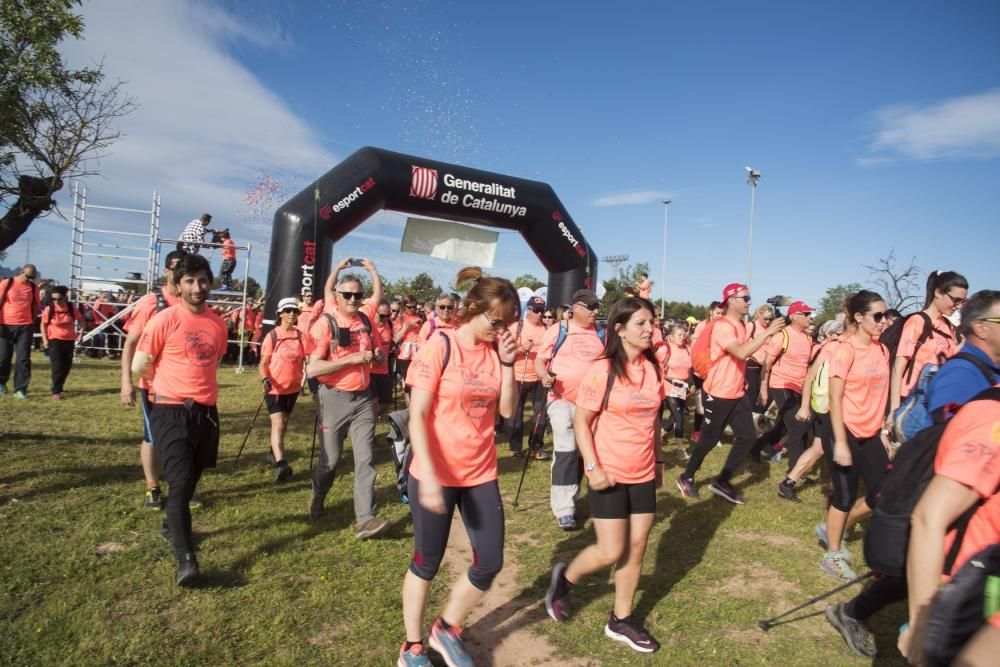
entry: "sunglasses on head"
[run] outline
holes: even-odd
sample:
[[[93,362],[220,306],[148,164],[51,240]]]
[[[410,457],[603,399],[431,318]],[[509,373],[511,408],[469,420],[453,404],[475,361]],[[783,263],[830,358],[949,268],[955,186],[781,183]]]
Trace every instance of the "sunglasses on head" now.
[[[345,299],[345,301],[355,300],[356,301],[361,301],[364,296],[364,292],[352,292],[338,291],[341,297]]]

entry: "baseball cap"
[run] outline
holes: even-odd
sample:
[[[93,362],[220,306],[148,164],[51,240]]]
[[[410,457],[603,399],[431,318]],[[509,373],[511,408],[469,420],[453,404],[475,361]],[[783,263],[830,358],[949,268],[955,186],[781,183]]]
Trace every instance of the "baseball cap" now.
[[[685,321],[690,324],[696,324],[698,321],[698,319],[692,316],[688,316]]]
[[[528,299],[527,304],[528,309],[540,310],[544,310],[545,306],[545,301],[541,297],[535,296]]]
[[[802,301],[796,301],[789,305],[787,313],[790,316],[801,313],[811,313],[816,310]]]
[[[587,289],[579,289],[573,293],[570,304],[581,303],[587,306],[591,306],[599,303],[599,300],[594,291]]]
[[[748,289],[745,285],[738,283],[732,283],[723,288],[721,301],[724,305],[728,299],[742,290],[750,291]]]
[[[277,312],[280,313],[288,309],[300,310],[299,304],[296,298],[292,297],[288,297],[279,301],[277,309]]]

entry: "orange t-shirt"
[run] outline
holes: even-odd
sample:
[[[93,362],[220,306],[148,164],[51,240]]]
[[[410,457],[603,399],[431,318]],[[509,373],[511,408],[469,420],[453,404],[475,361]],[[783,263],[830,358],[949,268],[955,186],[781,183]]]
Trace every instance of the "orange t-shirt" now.
[[[860,347],[852,335],[851,336],[832,345],[829,367],[829,378],[837,377],[845,381],[842,411],[844,425],[858,438],[869,438],[878,433],[884,422],[888,397],[889,375],[888,352],[884,346],[873,340],[866,350]]]
[[[230,237],[222,240],[222,259],[236,259],[236,251],[235,244]]]
[[[74,323],[84,318],[79,307],[74,307],[73,314],[69,313],[69,308],[65,306],[60,309],[50,305],[45,308],[42,315],[42,322],[45,327],[46,336],[48,340],[72,341],[76,339]]]
[[[439,484],[452,487],[471,487],[497,479],[497,465],[494,432],[496,408],[501,388],[501,370],[499,357],[490,345],[484,343],[469,347],[462,344],[453,330],[445,332],[450,346],[449,363],[442,373],[445,345],[444,336],[435,335],[419,352],[407,372],[406,383],[413,388],[425,390],[434,394],[427,422],[429,452]],[[409,473],[419,480],[421,472],[420,464],[415,455]]]
[[[952,574],[983,548],[1000,540],[1000,494],[996,493],[1000,479],[1000,404],[992,399],[969,402],[950,420],[941,438],[935,458],[935,473],[968,487],[977,492],[986,502],[978,508],[969,523],[955,562]],[[945,551],[949,551],[955,536],[955,530],[946,538]]]
[[[144,329],[138,345],[138,350],[154,358],[154,372],[150,392],[162,403],[174,403],[189,399],[204,405],[213,405],[217,402],[218,390],[216,371],[218,362],[227,350],[227,329],[223,320],[209,308],[200,314],[192,313],[182,303],[165,309],[151,318]]]
[[[747,359],[752,359],[762,366],[764,363],[768,353],[767,351],[768,343],[764,344]],[[757,332],[761,328],[766,330],[767,326],[765,323],[754,320],[749,323],[748,332],[748,340],[756,336]]]
[[[419,330],[416,343],[412,353],[414,355],[418,353],[420,348],[424,345],[435,332],[439,330],[452,329],[456,328],[453,323],[436,318],[426,320]]]
[[[342,358],[360,352],[373,350],[381,346],[381,340],[374,322],[376,306],[370,303],[362,306],[360,310],[366,314],[373,327],[370,334],[366,332],[360,315],[348,316],[336,309],[331,315],[336,318],[338,329],[350,331],[350,344],[346,346],[336,345],[331,358],[330,351],[332,341],[329,323],[324,314],[317,318],[310,333],[315,342],[315,349],[325,351],[321,358],[326,360]],[[317,380],[331,387],[344,391],[362,391],[369,387],[371,369],[369,364],[352,364],[328,374],[317,376]]]
[[[276,327],[264,337],[260,352],[261,360],[269,357],[266,370],[271,386],[270,395],[285,395],[300,392],[304,373],[303,364],[314,348],[311,336],[296,329],[289,331]]]
[[[419,340],[419,333],[422,327],[420,318],[416,315],[412,315],[408,313],[404,313],[401,317],[399,324],[400,331],[409,324],[417,325],[406,330],[400,341],[397,359],[402,360],[410,360],[414,357],[417,350],[416,346]]]
[[[703,385],[704,391],[714,397],[724,399],[740,399],[745,393],[745,360],[735,358],[726,351],[726,347],[735,342],[741,345],[747,341],[747,332],[742,322],[735,323],[725,317],[716,320],[711,330],[710,357],[712,364]]]
[[[0,324],[11,326],[17,326],[33,324],[36,313],[32,312],[34,303],[35,307],[40,303],[38,288],[29,282],[24,282],[12,277],[0,281],[0,296],[6,293],[0,313]]]
[[[931,334],[917,350],[916,345],[926,323],[922,316],[910,316],[904,324],[897,350],[897,357],[912,358],[916,349],[915,361],[908,382],[905,373],[902,379],[900,398],[907,397],[915,385],[924,366],[929,363],[938,364],[957,353],[959,346],[953,334],[951,325],[942,315],[932,321]]]
[[[311,326],[314,320],[314,313],[311,306],[302,309],[298,317],[296,327],[298,329],[304,333],[308,333],[311,329]]]
[[[535,324],[526,319],[513,323],[508,328],[518,346],[518,352],[515,358],[514,372],[516,381],[526,383],[537,382],[539,378],[534,368],[534,364],[546,332],[546,326],[540,323]],[[520,347],[526,343],[531,345],[526,354],[520,351]]]
[[[792,327],[788,327],[782,331],[772,335],[761,349],[765,349],[768,357],[778,359],[772,365],[768,384],[770,388],[791,390],[801,394],[813,348],[813,341],[808,335]],[[782,347],[785,343],[785,333],[787,333],[787,346],[782,353]]]
[[[686,346],[680,346],[668,341],[669,355],[667,360],[665,377],[688,382],[691,374],[692,364],[690,349]]]
[[[140,298],[131,312],[131,316],[123,328],[128,333],[135,331],[141,336],[145,327],[153,316],[157,314],[157,298],[155,294],[149,293]],[[167,307],[180,303],[180,298],[171,295],[166,290],[161,288],[164,301]],[[139,377],[139,388],[149,390],[151,384],[145,378]]]
[[[638,287],[638,297],[645,299],[649,299],[651,291],[651,282],[647,279],[641,282]]]
[[[655,424],[664,396],[664,386],[652,364],[641,355],[635,363],[626,364],[626,379],[615,377],[609,397],[607,410],[601,412],[604,395],[607,389],[611,361],[601,358],[591,364],[582,381],[577,394],[576,405],[581,408],[600,413],[593,431],[597,460],[615,482],[634,484],[646,482],[655,477],[655,449],[654,444]]]
[[[382,361],[373,361],[371,369],[371,374],[384,375],[389,373],[389,358],[393,340],[393,323],[388,319],[381,321],[376,311],[375,319],[371,321],[373,326],[378,332],[382,353]]]
[[[553,358],[554,347],[560,331],[560,326],[553,326],[546,329],[538,355],[546,364],[551,360],[550,373],[555,374],[555,380],[548,396],[550,401],[560,397],[574,403],[579,385],[593,361],[603,354],[604,344],[600,339],[594,327],[584,328],[569,320],[567,334],[560,348]]]

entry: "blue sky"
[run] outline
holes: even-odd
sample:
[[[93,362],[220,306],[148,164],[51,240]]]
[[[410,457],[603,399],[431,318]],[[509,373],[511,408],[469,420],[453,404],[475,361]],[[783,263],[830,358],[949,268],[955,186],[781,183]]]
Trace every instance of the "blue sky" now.
[[[122,122],[127,136],[100,163],[102,177],[87,179],[91,202],[142,208],[155,188],[162,194],[164,234],[177,232],[186,221],[207,210],[241,237],[266,249],[270,224],[268,207],[243,203],[264,173],[281,182],[272,206],[365,144],[551,183],[599,256],[618,254],[649,263],[653,279],[660,283],[664,197],[670,197],[666,298],[708,302],[729,282],[745,278],[750,194],[743,167],[750,164],[763,173],[757,193],[752,290],[757,302],[778,293],[815,302],[831,284],[868,280],[864,267],[890,251],[926,269],[959,269],[976,289],[997,287],[996,254],[1000,207],[1000,5],[994,2],[668,2],[314,2],[101,1],[85,3],[86,38],[64,49],[74,64],[104,58],[108,73],[126,80],[141,108]],[[445,284],[459,267],[443,261],[399,253],[403,216],[381,213],[339,243],[334,255],[368,255],[392,279],[423,269]],[[45,273],[64,278],[69,225],[52,217],[32,227],[32,257]],[[492,272],[513,277],[528,271],[544,278],[545,271],[516,234],[503,233]],[[263,279],[267,252],[256,252],[250,271]],[[11,249],[8,264],[23,261],[23,242]]]

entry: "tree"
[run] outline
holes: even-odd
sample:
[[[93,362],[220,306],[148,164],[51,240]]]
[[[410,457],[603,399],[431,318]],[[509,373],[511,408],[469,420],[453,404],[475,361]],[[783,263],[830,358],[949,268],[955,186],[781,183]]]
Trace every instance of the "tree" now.
[[[840,284],[827,289],[825,296],[821,299],[818,311],[814,319],[817,325],[821,324],[826,321],[833,319],[840,313],[844,311],[844,303],[847,297],[862,289],[861,285],[857,283],[852,283],[848,284]]]
[[[546,284],[531,274],[525,274],[515,279],[512,283],[515,289],[519,289],[522,287],[526,287],[532,290],[536,290],[544,286]]]
[[[51,212],[56,203],[51,196],[60,190],[67,179],[94,174],[92,165],[121,134],[112,127],[116,120],[134,109],[134,101],[124,95],[121,82],[106,86],[101,64],[97,68],[69,69],[56,48],[67,37],[80,38],[83,31],[82,18],[71,12],[80,0],[33,0],[29,2],[2,1],[0,5],[0,118],[0,205],[7,209],[0,221],[0,250],[10,247],[28,228],[34,220]]]
[[[864,265],[871,275],[871,285],[884,299],[888,308],[895,309],[904,314],[911,309],[918,309],[922,304],[922,296],[918,279],[922,270],[916,265],[914,256],[905,267],[898,267],[893,248],[887,256],[879,259],[876,265]]]
[[[634,266],[630,265],[626,266],[615,276],[607,280],[602,281],[606,291],[602,301],[602,312],[607,313],[612,305],[624,296],[626,287],[634,293],[634,284],[640,282],[642,278],[642,273],[649,273],[648,264],[644,263],[640,263]]]
[[[382,279],[385,290],[385,299],[390,301],[401,300],[410,293],[419,302],[434,301],[444,290],[435,284],[433,279],[429,274],[422,272],[410,280],[403,278],[390,283]]]
[[[683,302],[669,301],[664,304],[664,311],[661,315],[662,318],[681,320],[686,320],[689,316],[701,320],[707,318],[707,306],[701,305],[695,305],[689,302]],[[658,306],[658,301],[653,304]]]

